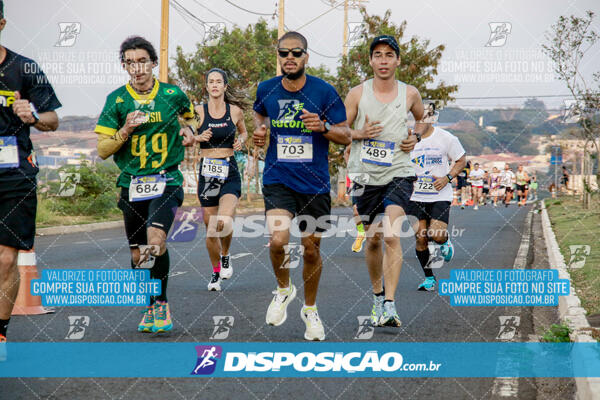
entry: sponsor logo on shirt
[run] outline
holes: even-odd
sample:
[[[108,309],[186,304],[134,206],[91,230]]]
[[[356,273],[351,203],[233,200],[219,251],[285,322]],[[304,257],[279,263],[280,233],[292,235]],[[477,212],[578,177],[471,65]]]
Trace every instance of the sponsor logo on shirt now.
[[[0,106],[7,107],[11,107],[15,100],[14,93],[14,91],[8,91],[0,90]]]

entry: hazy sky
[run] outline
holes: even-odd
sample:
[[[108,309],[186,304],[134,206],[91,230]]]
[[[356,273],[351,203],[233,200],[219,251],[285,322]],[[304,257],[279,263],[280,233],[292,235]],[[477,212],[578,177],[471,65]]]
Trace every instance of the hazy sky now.
[[[578,1],[421,1],[417,2],[372,0],[365,3],[368,13],[382,15],[389,8],[392,13],[392,20],[399,25],[404,19],[408,22],[406,40],[413,35],[431,40],[431,45],[446,44],[439,77],[448,83],[460,85],[457,104],[465,107],[514,106],[522,104],[522,98],[492,99],[488,97],[558,95],[567,93],[565,86],[554,78],[551,64],[541,52],[540,44],[545,42],[544,34],[560,15],[584,15],[585,10],[600,11],[598,0]],[[149,39],[158,50],[160,33],[160,0],[5,0],[5,12],[8,23],[1,36],[2,45],[38,61],[52,81],[63,106],[58,115],[98,115],[107,94],[128,80],[117,62],[117,50],[123,39],[132,34],[139,34]],[[308,38],[311,65],[325,64],[334,71],[342,50],[343,8],[334,9],[307,25],[302,26],[332,8],[326,0],[286,0],[285,22],[289,29],[299,29]],[[224,1],[208,0],[176,0],[204,22],[244,26],[256,22],[260,16],[243,11]],[[171,5],[170,43],[169,54],[173,57],[177,44],[191,52],[204,33],[204,26],[183,18]],[[276,9],[276,0],[230,0],[235,4],[258,13],[273,13]],[[60,23],[72,23],[79,32],[74,43],[64,42],[58,47]],[[587,56],[584,66],[586,76],[600,69],[600,46],[596,46]],[[501,40],[490,43],[490,23],[503,23],[510,30],[503,45]],[[542,99],[555,109],[562,103],[562,98],[548,97]],[[360,23],[359,10],[350,10],[349,23]],[[266,15],[269,24],[275,27],[278,21]],[[600,32],[600,18],[596,18],[594,28]],[[489,99],[464,99],[470,97],[485,97]]]

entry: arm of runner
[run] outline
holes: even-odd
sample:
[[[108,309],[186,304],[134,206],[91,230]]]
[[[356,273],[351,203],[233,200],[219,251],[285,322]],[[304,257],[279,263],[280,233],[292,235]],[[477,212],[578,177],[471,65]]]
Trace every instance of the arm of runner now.
[[[310,112],[305,108],[303,108],[301,118],[306,128],[314,132],[323,133],[323,137],[335,143],[347,145],[351,143],[352,138],[347,121],[344,121],[334,125],[326,132],[325,122],[321,120],[318,114]]]
[[[254,116],[255,130],[253,134],[253,141],[255,146],[262,147],[265,145],[266,139],[267,130],[266,126],[268,117],[260,114],[255,111]]]
[[[244,115],[242,110],[236,106],[231,106],[234,110],[234,114],[237,119],[236,126],[239,134],[234,143],[234,150],[241,151],[245,144],[247,140],[248,135],[244,119]]]
[[[98,138],[97,147],[98,155],[104,160],[106,159],[119,150],[126,141],[122,139],[120,132],[118,132],[114,135],[98,134],[97,140]]]
[[[12,105],[13,111],[21,120],[23,122],[27,124],[32,124],[37,129],[41,131],[53,131],[57,129],[59,124],[58,117],[55,111],[41,112],[37,114],[38,118],[36,122],[33,113],[32,105],[28,99],[21,99],[19,91],[15,91],[14,96],[15,100]]]
[[[102,159],[106,159],[118,151],[128,139],[130,135],[137,126],[141,125],[141,120],[135,118],[142,112],[138,111],[134,111],[127,115],[125,125],[112,134],[105,131],[97,126],[95,130],[98,135],[97,150],[99,155]]]
[[[424,117],[424,108],[419,91],[413,85],[407,85],[407,109],[412,113],[415,120],[415,124],[414,133],[423,134],[428,129],[431,124],[420,122]],[[415,134],[414,136],[409,128],[407,138],[403,140],[400,147],[402,151],[408,153],[413,150],[418,140]]]
[[[464,155],[458,159],[454,164],[449,173],[452,177],[456,177],[466,166],[466,154],[462,154]],[[449,177],[446,176],[442,177],[436,177],[434,182],[434,186],[438,191],[444,188],[450,182]]]
[[[347,122],[352,136],[352,140],[358,140],[374,138],[380,135],[383,128],[380,124],[380,121],[370,121],[368,115],[365,118],[365,125],[360,129],[351,129],[356,119],[358,112],[358,106],[362,92],[362,85],[360,85],[352,89],[351,89],[346,98],[345,103],[347,118]]]

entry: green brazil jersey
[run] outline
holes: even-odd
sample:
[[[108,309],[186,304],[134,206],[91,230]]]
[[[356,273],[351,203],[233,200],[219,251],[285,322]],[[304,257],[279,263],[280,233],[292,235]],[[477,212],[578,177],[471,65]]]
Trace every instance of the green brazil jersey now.
[[[158,174],[165,171],[168,186],[180,186],[183,182],[183,177],[178,167],[184,157],[184,149],[181,136],[179,136],[180,126],[178,119],[179,115],[186,119],[194,117],[194,108],[186,94],[177,86],[160,82],[156,78],[152,91],[146,95],[141,95],[135,92],[129,83],[108,94],[106,102],[94,131],[100,134],[113,135],[125,124],[127,115],[137,110],[144,112],[146,121],[134,129],[128,139],[123,145],[113,156],[115,162],[122,171],[117,182],[117,186],[124,187],[129,187],[132,177]]]

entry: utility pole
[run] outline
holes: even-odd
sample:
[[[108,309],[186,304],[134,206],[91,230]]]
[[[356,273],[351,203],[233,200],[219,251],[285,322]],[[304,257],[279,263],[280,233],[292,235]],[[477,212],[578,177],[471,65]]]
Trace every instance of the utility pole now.
[[[360,7],[362,2],[366,2],[369,0],[348,0],[344,0],[344,15],[343,38],[343,44],[342,53],[344,57],[348,55],[348,44],[349,36],[348,17],[348,13],[350,8],[355,9]],[[330,3],[334,6],[335,4],[335,0]],[[350,1],[352,1],[352,4],[349,4]]]
[[[344,17],[343,38],[343,55],[345,58],[348,54],[348,45],[347,47],[348,41],[349,28],[348,25],[348,9],[349,7],[348,0],[344,0]]]
[[[284,24],[285,26],[284,20],[285,4],[285,0],[279,0],[278,3],[278,40],[282,36],[283,36],[285,29]],[[276,57],[276,62],[277,76],[282,75],[281,69],[277,58]]]
[[[169,0],[161,0],[161,24],[159,66],[159,80],[162,82],[167,82],[168,78],[168,46],[169,24]]]

